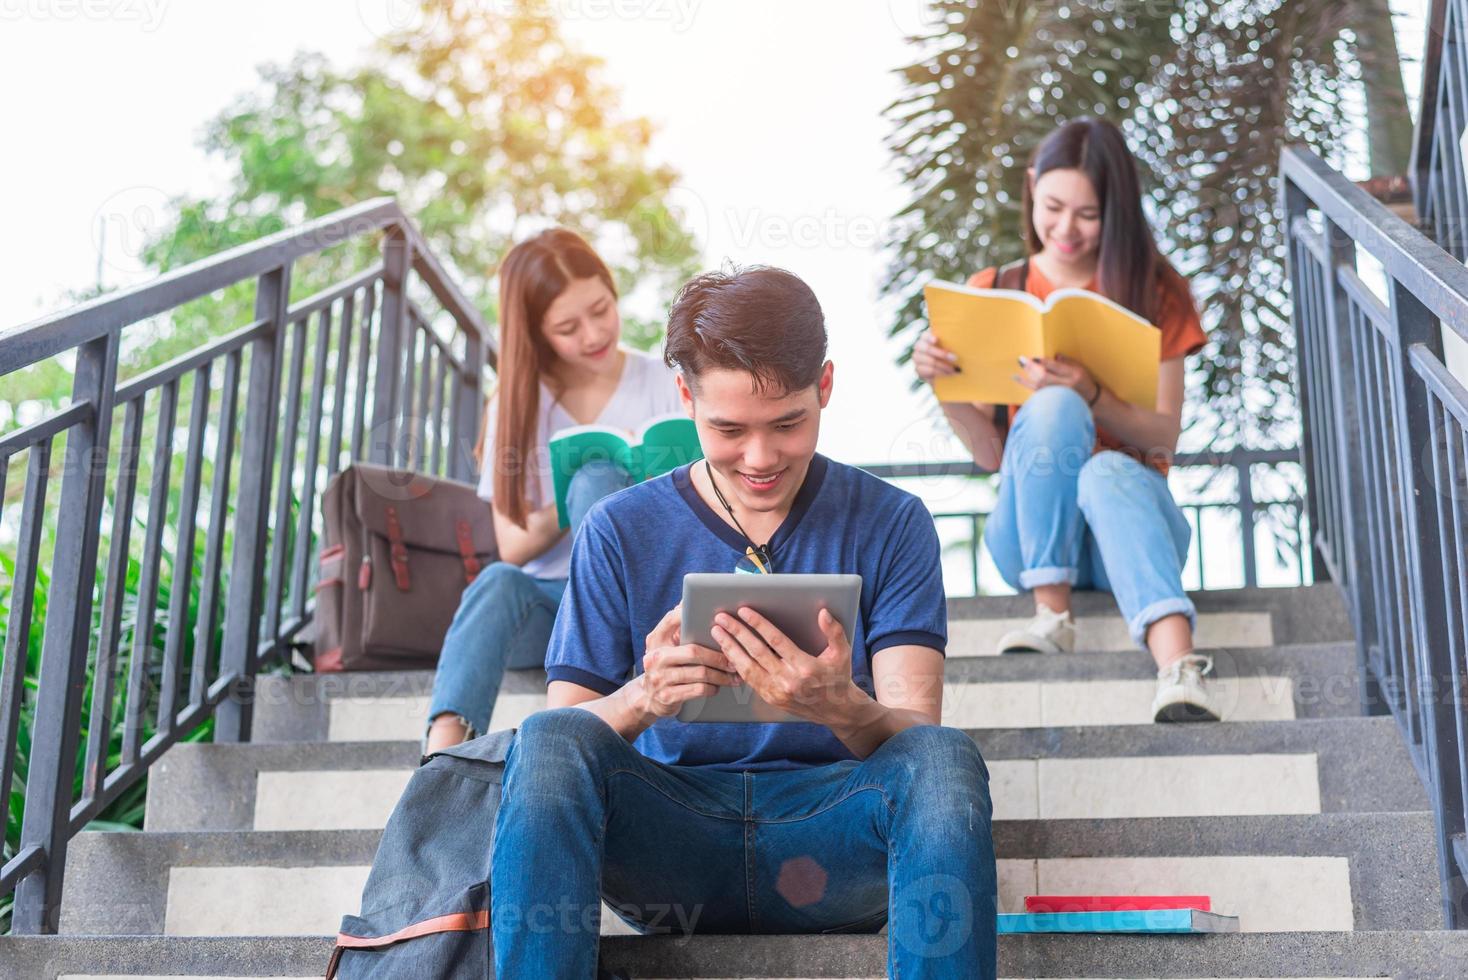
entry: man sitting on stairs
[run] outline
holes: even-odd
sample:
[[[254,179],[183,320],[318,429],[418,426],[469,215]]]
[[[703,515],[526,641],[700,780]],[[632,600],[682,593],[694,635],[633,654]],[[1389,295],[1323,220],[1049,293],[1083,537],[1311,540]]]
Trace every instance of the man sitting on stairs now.
[[[601,899],[639,930],[715,933],[876,932],[889,925],[889,973],[906,977],[995,977],[997,888],[987,768],[974,742],[960,731],[940,726],[946,619],[937,534],[921,500],[874,477],[816,454],[819,421],[834,384],[821,307],[806,283],[781,269],[755,268],[700,276],[684,286],[670,312],[665,358],[677,370],[681,401],[696,424],[705,459],[606,498],[588,514],[574,545],[570,582],[547,652],[548,709],[527,719],[510,749],[492,859],[492,920],[498,977],[592,977],[596,971]],[[679,603],[685,573],[735,570],[740,564],[783,573],[853,573],[862,575],[860,610],[850,636],[825,612],[819,617],[826,648],[801,650],[750,609],[715,619],[719,650],[679,642]],[[745,683],[763,699],[808,721],[782,724],[688,724],[675,718],[682,703]]]

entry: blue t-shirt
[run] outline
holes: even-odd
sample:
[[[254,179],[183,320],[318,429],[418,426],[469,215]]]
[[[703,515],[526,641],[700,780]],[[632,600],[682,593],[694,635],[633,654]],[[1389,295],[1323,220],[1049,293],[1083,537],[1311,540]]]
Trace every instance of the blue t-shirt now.
[[[748,542],[722,519],[697,495],[686,467],[611,495],[591,509],[575,536],[569,582],[547,650],[547,679],[568,681],[607,695],[641,671],[646,636],[681,599],[685,573],[733,571]],[[789,514],[769,542],[778,573],[857,573],[863,580],[852,652],[852,677],[870,696],[873,692],[871,657],[888,646],[915,645],[946,650],[946,610],[938,539],[931,516],[918,498],[863,471],[815,455]],[[801,768],[854,758],[827,727],[812,723],[748,724],[687,723],[666,717],[656,722],[635,741],[636,748],[650,759],[669,764],[752,771]]]

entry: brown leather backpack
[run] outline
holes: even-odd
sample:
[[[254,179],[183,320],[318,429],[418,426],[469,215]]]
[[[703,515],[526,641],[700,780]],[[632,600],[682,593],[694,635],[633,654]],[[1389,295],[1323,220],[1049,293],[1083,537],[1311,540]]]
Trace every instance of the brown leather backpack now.
[[[469,484],[358,462],[333,477],[323,496],[324,538],[320,555],[314,619],[314,662],[316,671],[415,669],[433,667],[465,587],[498,556],[490,507]]]

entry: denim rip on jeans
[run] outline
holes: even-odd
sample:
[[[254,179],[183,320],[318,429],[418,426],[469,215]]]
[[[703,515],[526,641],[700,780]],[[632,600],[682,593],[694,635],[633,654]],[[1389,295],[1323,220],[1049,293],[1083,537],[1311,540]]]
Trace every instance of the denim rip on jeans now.
[[[1092,453],[1096,437],[1093,417],[1083,398],[1067,386],[1047,386],[1030,397],[1018,412],[1006,439],[1001,466],[1001,482],[997,505],[985,524],[984,540],[1003,579],[1019,591],[1058,583],[1113,592],[1132,639],[1144,650],[1147,627],[1167,615],[1182,613],[1196,626],[1195,608],[1184,592],[1180,575],[1192,535],[1190,525],[1172,498],[1164,474],[1118,451]]]
[[[877,932],[890,916],[888,970],[892,977],[989,978],[996,976],[996,875],[987,769],[974,741],[956,728],[918,726],[895,734],[866,759],[797,770],[752,773],[665,765],[648,759],[598,717],[577,707],[539,712],[525,721],[511,745],[494,839],[491,895],[496,977],[595,977],[601,898],[634,927],[646,932],[749,933]]]
[[[527,575],[517,566],[498,561],[485,568],[465,590],[445,639],[437,666],[428,719],[447,713],[462,716],[472,728],[470,735],[486,732],[505,669],[542,668],[554,619],[566,586],[566,579],[540,579]],[[612,463],[600,460],[587,463],[574,475],[565,498],[573,535],[587,512],[603,497],[632,485],[627,471]]]

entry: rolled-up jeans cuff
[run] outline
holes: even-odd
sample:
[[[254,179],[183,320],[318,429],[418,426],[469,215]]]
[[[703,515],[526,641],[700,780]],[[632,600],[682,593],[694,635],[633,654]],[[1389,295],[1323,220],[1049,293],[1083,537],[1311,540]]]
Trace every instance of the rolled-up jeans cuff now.
[[[440,717],[447,716],[454,717],[463,724],[466,730],[464,740],[467,741],[477,737],[479,733],[471,720],[453,708],[444,708],[430,712],[422,742],[422,749],[426,754],[427,748],[428,733],[434,721]]]
[[[1064,584],[1074,585],[1078,577],[1078,570],[1073,567],[1051,566],[1023,570],[1019,574],[1019,582],[1022,588],[1028,590],[1041,586]]]
[[[1196,611],[1194,603],[1185,597],[1176,597],[1156,601],[1146,606],[1130,620],[1128,627],[1133,641],[1144,651],[1148,649],[1145,642],[1147,631],[1151,624],[1169,615],[1182,614],[1187,616],[1191,630],[1196,631]]]

